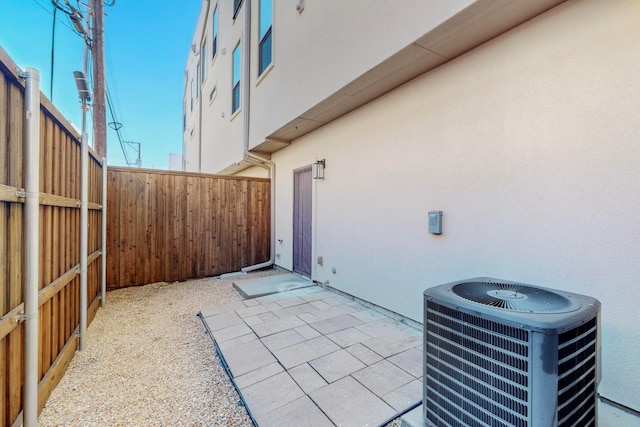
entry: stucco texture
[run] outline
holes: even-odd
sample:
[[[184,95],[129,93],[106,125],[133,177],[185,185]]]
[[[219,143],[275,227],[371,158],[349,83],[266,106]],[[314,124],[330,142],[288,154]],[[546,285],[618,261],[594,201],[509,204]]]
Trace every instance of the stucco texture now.
[[[422,291],[430,286],[469,277],[492,276],[595,296],[602,302],[603,379],[599,391],[606,398],[640,411],[637,381],[640,376],[640,328],[637,319],[637,279],[640,275],[640,196],[640,55],[640,2],[631,0],[567,2],[300,139],[272,156],[277,165],[276,234],[277,263],[286,268],[292,267],[292,170],[326,157],[325,181],[314,180],[314,279],[422,322]],[[427,211],[443,210],[443,235],[428,234]],[[323,266],[315,263],[316,256],[323,256]]]

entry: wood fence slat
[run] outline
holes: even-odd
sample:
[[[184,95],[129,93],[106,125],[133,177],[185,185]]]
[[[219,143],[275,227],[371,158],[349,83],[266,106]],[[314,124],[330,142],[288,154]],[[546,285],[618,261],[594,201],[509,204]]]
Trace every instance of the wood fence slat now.
[[[8,157],[6,166],[8,175],[8,179],[7,184],[19,187],[23,187],[23,150],[22,146],[24,125],[24,97],[21,87],[14,85],[10,85],[8,92],[8,102],[9,110],[7,115],[8,119]]]
[[[64,374],[75,353],[77,345],[77,340],[75,332],[71,336],[61,350],[48,371],[40,381],[38,388],[38,411],[42,410],[50,394],[57,385]]]
[[[40,202],[42,205],[62,207],[80,208],[79,204],[80,200],[65,197],[49,193],[40,193]]]
[[[3,315],[11,308],[7,306],[7,296],[8,290],[7,283],[9,279],[8,270],[8,216],[9,212],[8,207],[8,203],[0,202],[0,315]]]
[[[21,304],[16,307],[0,318],[0,340],[4,340],[4,338],[10,334],[13,330],[17,328],[19,324],[18,321],[19,316],[24,312],[24,304]]]
[[[4,338],[0,340],[0,424],[4,425],[8,425],[12,420],[9,419],[7,408],[7,403],[8,398],[7,393],[8,386],[7,369],[8,362],[7,361],[7,348],[6,341],[8,341]]]
[[[0,202],[23,202],[23,198],[16,194],[20,191],[23,191],[23,189],[17,187],[9,186],[0,183]]]
[[[14,307],[22,302],[22,272],[23,266],[22,262],[23,258],[22,231],[22,205],[16,204],[9,205],[8,226],[7,234],[8,238],[7,250],[8,260],[7,258],[8,274],[7,281],[8,285],[7,300],[8,307]]]
[[[148,279],[148,266],[150,253],[149,242],[149,234],[147,224],[147,211],[149,207],[148,192],[146,174],[133,174],[136,192],[134,201],[135,207],[135,214],[134,219],[137,232],[133,249],[136,255],[133,263],[134,277],[134,283],[138,282],[142,280]]]
[[[20,324],[8,337],[8,361],[7,365],[8,385],[8,411],[10,419],[15,420],[22,409],[22,395],[21,390],[23,374],[23,365],[22,361],[23,347],[23,337],[24,325]]]
[[[45,193],[52,193],[53,177],[53,154],[52,152],[57,132],[55,132],[58,128],[54,126],[53,120],[42,113],[41,117],[45,117],[45,126],[40,129],[45,131],[45,138],[41,140],[41,150],[43,154],[42,160],[41,183],[40,190]]]
[[[5,186],[8,182],[7,176],[8,166],[7,164],[8,160],[8,144],[4,143],[7,141],[7,128],[4,124],[8,123],[8,106],[7,93],[8,83],[3,73],[0,73],[0,123],[4,123],[0,128],[0,184]],[[3,416],[0,421],[4,420]]]

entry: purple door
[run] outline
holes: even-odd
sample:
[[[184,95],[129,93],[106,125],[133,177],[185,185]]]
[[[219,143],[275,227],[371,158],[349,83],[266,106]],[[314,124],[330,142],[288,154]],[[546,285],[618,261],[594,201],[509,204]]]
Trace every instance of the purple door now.
[[[293,271],[305,277],[311,277],[312,235],[312,168],[310,166],[294,171],[293,227]]]

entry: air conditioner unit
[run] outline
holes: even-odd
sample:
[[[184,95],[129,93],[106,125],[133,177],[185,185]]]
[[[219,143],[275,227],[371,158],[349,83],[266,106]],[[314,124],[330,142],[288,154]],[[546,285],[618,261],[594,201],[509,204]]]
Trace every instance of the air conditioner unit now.
[[[568,426],[597,426],[597,387],[600,380],[600,302],[591,297],[519,283],[489,278],[474,278],[433,287],[424,291],[424,386],[423,415],[428,426],[508,426],[527,427]]]

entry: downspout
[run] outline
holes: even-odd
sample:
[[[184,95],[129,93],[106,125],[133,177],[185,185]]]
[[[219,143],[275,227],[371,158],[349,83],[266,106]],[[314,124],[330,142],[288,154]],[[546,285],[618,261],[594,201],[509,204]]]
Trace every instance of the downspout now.
[[[39,74],[38,70],[31,68],[27,68],[25,73],[20,74],[26,80],[25,93],[25,183],[24,234],[24,312],[23,316],[25,336],[24,341],[23,425],[27,427],[32,426],[37,426],[38,406],[38,385],[39,381],[38,364],[39,304],[38,300],[39,284],[39,213],[40,127],[40,107]]]
[[[268,261],[242,268],[241,272],[248,272],[268,267],[274,264],[275,258],[275,183],[276,179],[275,170],[275,163],[270,160],[254,154],[249,151],[250,111],[250,89],[251,85],[250,80],[251,72],[251,0],[244,0],[244,43],[245,47],[244,52],[244,78],[243,103],[244,107],[243,122],[243,159],[250,164],[264,168],[269,170],[270,182],[270,257]]]
[[[202,94],[200,82],[196,82],[197,86],[196,92],[199,105],[198,106],[198,167],[198,172],[202,174],[202,106],[203,102],[202,98],[203,94]],[[203,66],[201,62],[200,64],[201,67]],[[203,59],[201,58],[198,60],[200,61]],[[202,67],[200,72],[202,73]],[[196,76],[197,79],[197,73]]]

